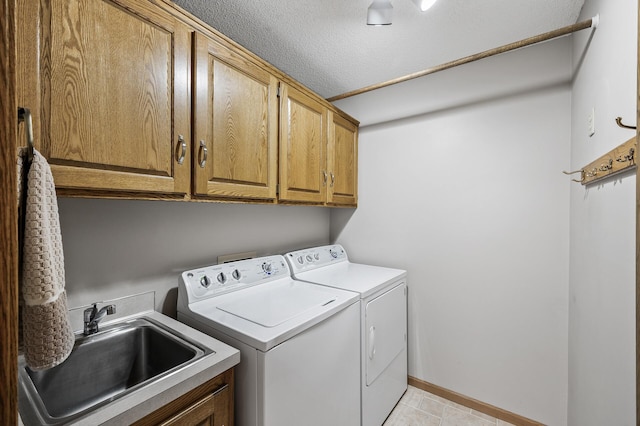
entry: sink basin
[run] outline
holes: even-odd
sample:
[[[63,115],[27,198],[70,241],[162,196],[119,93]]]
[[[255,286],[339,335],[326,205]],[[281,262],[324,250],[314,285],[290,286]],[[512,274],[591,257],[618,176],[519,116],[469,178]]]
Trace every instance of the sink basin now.
[[[27,367],[23,358],[19,358],[19,408],[26,425],[31,418],[35,423],[50,425],[64,424],[86,413],[178,371],[213,351],[207,349],[148,318],[143,317],[105,327],[94,335],[77,337],[72,354],[61,364],[48,370],[33,371]]]

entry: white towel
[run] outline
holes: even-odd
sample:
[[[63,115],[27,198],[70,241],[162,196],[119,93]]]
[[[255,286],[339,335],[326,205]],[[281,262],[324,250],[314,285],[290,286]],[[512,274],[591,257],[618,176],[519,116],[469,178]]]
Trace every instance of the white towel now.
[[[33,160],[28,170],[26,194],[19,192],[19,196],[26,196],[24,219],[21,274],[22,341],[27,365],[34,370],[51,368],[63,362],[72,351],[74,343],[74,335],[68,316],[65,287],[64,257],[54,182],[49,165],[44,157],[35,150]],[[22,149],[18,161],[19,187],[22,186],[26,149]]]

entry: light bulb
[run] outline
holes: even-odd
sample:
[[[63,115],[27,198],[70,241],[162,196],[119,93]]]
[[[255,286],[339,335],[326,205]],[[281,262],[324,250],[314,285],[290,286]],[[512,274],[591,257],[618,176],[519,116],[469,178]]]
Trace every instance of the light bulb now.
[[[423,12],[427,10],[434,5],[437,0],[413,0],[413,1],[419,9]]]

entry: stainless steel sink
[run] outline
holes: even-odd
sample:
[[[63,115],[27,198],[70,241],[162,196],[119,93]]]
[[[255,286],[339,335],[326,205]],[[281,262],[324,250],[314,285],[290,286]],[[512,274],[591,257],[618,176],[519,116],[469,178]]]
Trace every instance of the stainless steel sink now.
[[[63,363],[51,369],[40,371],[33,371],[27,367],[23,358],[19,358],[19,409],[26,425],[32,423],[50,425],[65,424],[103,405],[107,404],[144,386],[176,372],[213,351],[203,347],[148,318],[142,317],[132,320],[103,327],[102,331],[94,335],[77,337],[73,351]]]

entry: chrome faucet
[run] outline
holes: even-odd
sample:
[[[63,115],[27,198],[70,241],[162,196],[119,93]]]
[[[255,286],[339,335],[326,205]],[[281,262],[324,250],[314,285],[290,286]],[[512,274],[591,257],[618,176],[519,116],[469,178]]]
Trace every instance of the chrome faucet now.
[[[108,305],[103,307],[99,310],[97,309],[97,305],[98,304],[94,303],[91,308],[84,309],[84,335],[89,335],[97,333],[99,330],[98,323],[107,315],[111,315],[115,313],[116,309],[115,305]]]

